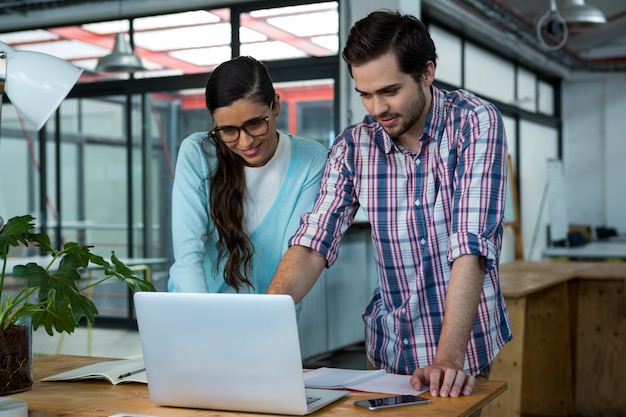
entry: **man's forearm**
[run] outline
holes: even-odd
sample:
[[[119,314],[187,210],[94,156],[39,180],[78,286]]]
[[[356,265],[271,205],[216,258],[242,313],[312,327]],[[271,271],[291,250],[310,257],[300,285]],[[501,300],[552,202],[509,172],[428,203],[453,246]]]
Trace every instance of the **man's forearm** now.
[[[447,294],[443,325],[435,361],[441,360],[454,363],[458,368],[462,369],[470,333],[476,316],[485,274],[485,267],[484,258],[472,255],[465,255],[457,259],[453,265]]]
[[[326,259],[317,251],[301,246],[292,246],[287,251],[283,257],[271,282],[266,293],[273,294],[287,294],[291,295],[296,303],[300,302],[313,286],[326,265]]]

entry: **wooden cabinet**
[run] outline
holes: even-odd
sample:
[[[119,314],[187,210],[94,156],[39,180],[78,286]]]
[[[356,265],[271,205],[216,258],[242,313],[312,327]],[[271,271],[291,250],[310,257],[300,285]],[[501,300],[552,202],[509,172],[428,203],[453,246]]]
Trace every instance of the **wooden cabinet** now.
[[[491,379],[508,381],[508,390],[483,410],[482,416],[503,416],[538,415],[553,416],[579,415],[626,416],[626,360],[623,355],[626,350],[626,263],[582,262],[513,262],[501,266],[501,285],[513,326],[513,340],[504,347],[493,364]]]

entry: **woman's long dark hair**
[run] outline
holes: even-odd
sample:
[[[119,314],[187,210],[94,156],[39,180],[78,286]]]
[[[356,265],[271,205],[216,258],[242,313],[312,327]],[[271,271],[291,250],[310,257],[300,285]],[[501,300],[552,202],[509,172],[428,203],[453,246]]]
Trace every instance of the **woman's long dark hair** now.
[[[254,250],[251,240],[244,230],[244,197],[246,192],[243,160],[233,152],[218,138],[208,135],[216,150],[217,164],[215,171],[209,174],[210,196],[210,214],[218,234],[218,240],[216,244],[218,255],[214,268],[218,271],[218,266],[226,260],[223,276],[226,283],[238,292],[242,284],[253,286],[247,276],[251,269],[251,261]],[[260,62],[250,57],[239,57],[223,63],[214,70],[208,80],[205,93],[206,105],[212,115],[217,108],[225,107],[240,99],[245,99],[264,104],[270,105],[276,96],[273,84],[266,67]]]

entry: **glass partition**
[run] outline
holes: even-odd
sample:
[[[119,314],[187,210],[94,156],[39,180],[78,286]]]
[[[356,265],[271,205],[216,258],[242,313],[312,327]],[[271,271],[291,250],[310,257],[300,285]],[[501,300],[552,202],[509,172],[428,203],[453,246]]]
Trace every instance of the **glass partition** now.
[[[335,135],[334,120],[334,81],[330,78],[320,80],[302,81],[283,83],[275,83],[275,88],[281,99],[282,111],[277,123],[277,128],[296,135],[316,140],[328,147]]]
[[[178,148],[182,140],[193,132],[210,130],[211,118],[205,106],[204,86],[211,70],[218,64],[241,52],[253,55],[266,63],[281,99],[282,113],[278,120],[279,129],[329,145],[336,133],[335,94],[338,75],[338,2],[307,3],[278,1],[273,9],[251,10],[252,3],[239,7],[184,12],[4,34],[2,40],[17,49],[33,50],[58,56],[86,70],[79,83],[42,130],[37,132],[20,117],[11,104],[3,105],[0,139],[0,213],[5,219],[30,212],[37,220],[37,229],[47,232],[56,248],[70,241],[93,246],[95,253],[108,258],[112,251],[138,273],[148,276],[159,290],[165,290],[172,258],[171,227],[171,192]],[[110,280],[91,294],[99,310],[98,325],[134,323],[130,293],[123,283]],[[116,33],[131,32],[135,53],[141,57],[146,70],[134,73],[99,73],[94,70],[98,59],[111,51]],[[36,248],[24,248],[12,255],[33,256],[38,254]],[[97,279],[98,270],[84,271],[83,279]],[[292,55],[284,50],[299,50]],[[267,49],[278,53],[266,54]]]
[[[59,230],[61,241],[74,241],[95,247],[95,252],[107,257],[112,251],[142,274],[148,273],[158,289],[165,290],[172,257],[171,236],[171,193],[178,147],[185,137],[196,131],[208,131],[211,125],[210,116],[204,104],[204,89],[197,89],[155,91],[138,94],[67,99],[61,107],[59,170],[54,162],[57,158],[53,141],[49,144],[47,177],[50,184],[59,184],[62,205],[58,218],[49,218],[49,230],[55,239]],[[317,140],[327,146],[334,135],[334,79],[275,82],[276,89],[281,98],[282,112],[278,120],[279,129]],[[92,296],[100,311],[100,318],[126,319],[132,313],[128,291],[124,284],[112,280],[97,288]],[[84,279],[95,279],[98,271],[87,271]],[[56,129],[50,129],[49,135],[56,135]],[[22,149],[23,158],[28,154]]]
[[[0,134],[0,215],[6,221],[14,216],[30,214],[37,218],[41,205],[41,150],[39,136],[33,125],[26,121],[17,111],[13,105],[4,103],[0,113],[2,120]],[[24,250],[12,250],[12,254],[16,255],[25,254]]]

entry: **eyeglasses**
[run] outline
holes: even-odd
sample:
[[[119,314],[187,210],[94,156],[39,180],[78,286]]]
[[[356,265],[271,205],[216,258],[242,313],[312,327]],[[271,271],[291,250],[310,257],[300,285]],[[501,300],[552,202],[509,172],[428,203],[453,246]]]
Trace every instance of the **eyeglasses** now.
[[[269,107],[269,115],[265,117],[249,120],[240,127],[232,126],[214,127],[210,132],[210,134],[218,138],[225,143],[231,143],[235,142],[239,139],[241,130],[250,136],[255,137],[261,136],[268,132],[269,128],[269,121],[273,108],[273,100]]]

